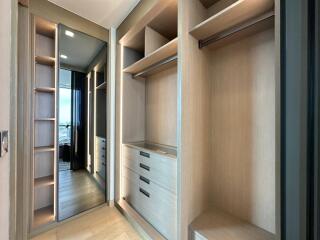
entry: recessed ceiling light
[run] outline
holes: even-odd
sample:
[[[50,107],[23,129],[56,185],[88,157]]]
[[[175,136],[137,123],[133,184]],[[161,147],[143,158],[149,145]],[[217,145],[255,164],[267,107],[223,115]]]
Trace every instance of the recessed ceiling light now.
[[[68,30],[66,30],[65,32],[65,36],[66,35],[70,37],[74,37],[74,33]]]
[[[68,57],[66,55],[62,54],[59,56],[63,59],[67,59]]]

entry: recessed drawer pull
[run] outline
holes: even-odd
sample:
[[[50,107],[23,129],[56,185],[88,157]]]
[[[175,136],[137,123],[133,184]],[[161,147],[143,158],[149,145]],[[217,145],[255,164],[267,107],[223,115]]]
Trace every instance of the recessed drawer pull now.
[[[103,147],[102,146],[102,150],[105,150],[107,148]]]
[[[150,180],[142,176],[138,177],[140,178],[140,180],[148,184],[150,184]]]
[[[144,157],[150,158],[150,154],[148,153],[146,153],[142,151],[140,151],[140,155]]]
[[[139,191],[143,194],[149,198],[150,198],[150,194],[148,192],[141,188],[139,188]]]
[[[150,171],[150,167],[145,165],[141,163],[140,164],[140,168],[142,168],[148,171]]]

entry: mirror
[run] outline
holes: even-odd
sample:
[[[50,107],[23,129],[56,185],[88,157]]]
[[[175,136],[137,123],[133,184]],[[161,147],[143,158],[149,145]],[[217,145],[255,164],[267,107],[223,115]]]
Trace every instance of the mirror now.
[[[107,130],[106,126],[107,100],[107,63],[107,43],[95,38],[69,28],[63,25],[59,25],[59,77],[58,110],[59,122],[58,137],[59,141],[58,188],[57,199],[58,197],[58,220],[61,221],[87,210],[102,204],[106,202],[106,173],[107,159],[106,151],[107,147],[106,142]]]

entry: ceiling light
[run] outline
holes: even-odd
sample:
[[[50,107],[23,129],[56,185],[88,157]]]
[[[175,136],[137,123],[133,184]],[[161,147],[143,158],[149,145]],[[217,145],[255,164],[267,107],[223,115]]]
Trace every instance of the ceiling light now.
[[[59,56],[63,59],[67,59],[68,57],[66,55],[62,54]]]
[[[65,32],[65,36],[66,35],[70,37],[74,37],[74,33],[68,30],[66,30]]]

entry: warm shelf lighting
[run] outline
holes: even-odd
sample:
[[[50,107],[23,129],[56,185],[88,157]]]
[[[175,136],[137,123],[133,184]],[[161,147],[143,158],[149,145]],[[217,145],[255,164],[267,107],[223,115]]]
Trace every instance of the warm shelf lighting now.
[[[67,59],[68,57],[66,55],[62,54],[59,56],[63,59]]]
[[[70,37],[74,37],[74,33],[68,30],[66,30],[65,32],[65,36],[66,35]]]

